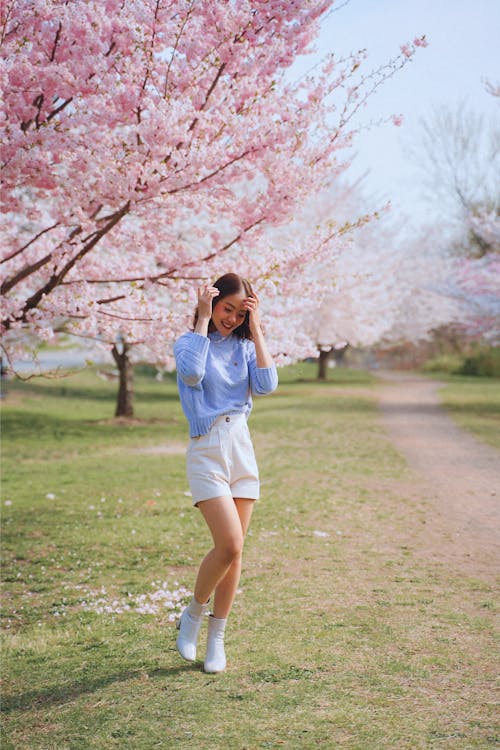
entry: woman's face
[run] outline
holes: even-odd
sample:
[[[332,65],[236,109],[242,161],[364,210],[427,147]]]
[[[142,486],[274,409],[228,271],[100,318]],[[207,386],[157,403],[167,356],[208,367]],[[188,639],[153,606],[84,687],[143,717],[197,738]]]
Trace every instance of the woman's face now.
[[[214,306],[212,312],[212,320],[218,332],[223,336],[228,336],[244,322],[246,314],[243,303],[246,298],[244,290],[225,297],[221,301],[214,300]]]

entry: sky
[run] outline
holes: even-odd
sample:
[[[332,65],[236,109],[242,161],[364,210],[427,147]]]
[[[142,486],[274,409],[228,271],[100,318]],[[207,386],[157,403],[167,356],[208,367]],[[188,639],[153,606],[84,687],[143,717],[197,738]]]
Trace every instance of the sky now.
[[[500,82],[500,0],[349,0],[346,4],[337,0],[337,10],[323,19],[316,55],[300,60],[293,69],[294,74],[310,68],[311,63],[331,52],[342,54],[366,48],[369,56],[364,66],[367,72],[398,54],[400,45],[424,34],[430,46],[418,49],[412,61],[379,89],[362,113],[361,119],[364,124],[401,113],[405,121],[400,128],[388,123],[361,133],[356,140],[356,158],[349,172],[354,178],[366,174],[364,183],[367,194],[376,201],[390,200],[396,213],[405,215],[409,221],[418,224],[432,215],[432,205],[425,199],[421,175],[410,155],[421,139],[421,120],[430,116],[435,108],[443,104],[454,108],[464,101],[476,111],[500,119],[500,102],[485,91],[484,79]]]

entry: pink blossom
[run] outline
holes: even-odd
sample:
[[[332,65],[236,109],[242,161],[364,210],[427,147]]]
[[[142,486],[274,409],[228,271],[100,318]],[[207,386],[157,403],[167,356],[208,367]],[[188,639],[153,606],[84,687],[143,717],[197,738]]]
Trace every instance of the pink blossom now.
[[[415,38],[413,41],[414,46],[417,47],[426,47],[428,46],[428,42],[425,35],[423,35],[423,36]]]
[[[2,230],[4,347],[9,359],[35,338],[53,339],[63,320],[67,332],[96,341],[96,347],[109,349],[119,335],[132,345],[135,356],[172,367],[171,341],[188,325],[192,297],[197,284],[232,268],[254,279],[257,287],[271,280],[276,289],[297,289],[304,273],[342,250],[344,232],[331,232],[326,215],[284,246],[267,241],[272,227],[291,225],[309,196],[317,194],[350,163],[351,120],[371,92],[394,74],[423,42],[402,48],[403,58],[380,68],[377,79],[363,74],[364,52],[333,62],[333,57],[313,74],[293,84],[285,81],[285,71],[296,56],[309,50],[319,31],[319,20],[332,4],[331,0],[290,0],[187,3],[179,0],[166,4],[132,2],[62,3],[57,0],[35,0],[11,4],[4,35],[3,178],[2,211],[6,215]],[[299,356],[310,346],[301,332],[287,331],[285,349],[275,332],[277,356]],[[309,285],[305,306],[312,306],[322,282]]]

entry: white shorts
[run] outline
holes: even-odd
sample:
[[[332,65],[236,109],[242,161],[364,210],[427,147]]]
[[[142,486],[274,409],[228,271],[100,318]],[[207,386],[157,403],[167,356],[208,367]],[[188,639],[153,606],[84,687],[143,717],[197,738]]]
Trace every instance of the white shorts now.
[[[193,505],[213,497],[228,496],[258,500],[259,496],[259,482],[258,469],[245,414],[221,415],[215,421],[207,434],[190,439],[186,454],[187,476],[191,491]]]

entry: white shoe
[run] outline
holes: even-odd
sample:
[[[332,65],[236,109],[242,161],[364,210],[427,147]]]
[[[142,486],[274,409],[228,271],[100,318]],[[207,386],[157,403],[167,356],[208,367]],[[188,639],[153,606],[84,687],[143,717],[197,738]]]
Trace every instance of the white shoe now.
[[[208,629],[207,652],[204,664],[204,671],[208,673],[216,673],[224,671],[226,667],[226,659],[224,647],[224,633],[226,625],[226,619],[220,619],[216,618],[211,614],[208,623]]]
[[[176,643],[177,650],[182,657],[188,661],[196,661],[196,651],[198,638],[203,618],[208,608],[208,604],[200,604],[193,598],[190,603],[184,610],[176,626],[179,631]]]

